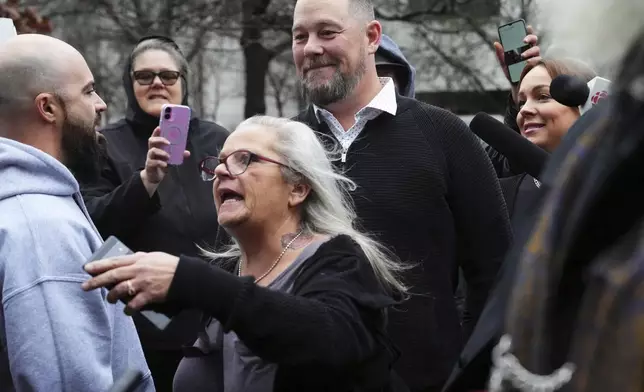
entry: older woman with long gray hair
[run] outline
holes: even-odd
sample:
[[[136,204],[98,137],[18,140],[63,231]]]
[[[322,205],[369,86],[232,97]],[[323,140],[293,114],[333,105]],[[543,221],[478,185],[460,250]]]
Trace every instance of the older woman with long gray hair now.
[[[232,246],[218,253],[208,253],[216,265],[210,265],[198,259],[161,253],[144,253],[87,264],[86,271],[95,276],[84,284],[84,290],[109,287],[108,301],[126,300],[130,311],[139,310],[147,305],[164,302],[170,308],[199,308],[207,315],[204,329],[194,346],[188,350],[175,376],[173,389],[183,391],[394,391],[406,389],[389,369],[399,354],[386,335],[386,310],[407,291],[397,277],[401,266],[382,246],[356,229],[355,215],[347,193],[355,186],[350,180],[334,171],[327,152],[312,130],[303,124],[286,119],[267,117],[254,117],[242,122],[227,139],[219,156],[206,158],[199,167],[205,180],[213,180],[213,192],[219,223],[233,238]]]

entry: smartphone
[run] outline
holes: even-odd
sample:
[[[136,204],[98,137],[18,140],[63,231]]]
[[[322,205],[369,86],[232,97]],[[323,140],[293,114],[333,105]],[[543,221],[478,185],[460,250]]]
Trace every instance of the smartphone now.
[[[190,107],[181,105],[165,104],[162,108],[159,125],[161,136],[169,140],[171,144],[163,149],[170,154],[169,164],[174,165],[179,165],[183,163],[184,156],[184,152],[186,148],[190,121],[191,117],[191,111]]]
[[[87,263],[103,259],[129,255],[134,253],[118,239],[114,236],[110,236],[102,245],[99,249],[95,251],[87,262]],[[160,330],[164,330],[169,324],[171,320],[170,318],[163,314],[148,310],[144,310],[139,312],[143,316]]]
[[[9,18],[0,18],[0,43],[4,42],[11,38],[16,36],[17,34],[13,20]]]
[[[509,23],[499,26],[498,31],[500,42],[504,49],[504,57],[506,66],[512,83],[518,83],[522,73],[527,63],[520,55],[531,47],[523,41],[528,34],[525,21],[522,18]]]

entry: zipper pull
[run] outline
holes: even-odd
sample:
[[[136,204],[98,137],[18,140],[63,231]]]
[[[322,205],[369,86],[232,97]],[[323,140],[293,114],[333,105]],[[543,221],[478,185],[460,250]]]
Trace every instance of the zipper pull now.
[[[341,157],[341,161],[342,163],[346,163],[347,150],[343,150],[342,153]]]

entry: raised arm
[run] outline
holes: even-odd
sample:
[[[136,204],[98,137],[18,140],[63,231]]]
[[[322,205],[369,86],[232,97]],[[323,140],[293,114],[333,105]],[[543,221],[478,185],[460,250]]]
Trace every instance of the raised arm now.
[[[197,259],[181,257],[169,295],[169,300],[186,307],[201,309],[219,320],[226,330],[233,330],[256,355],[266,360],[283,364],[314,364],[337,366],[357,363],[373,355],[377,343],[376,330],[384,326],[384,307],[393,304],[393,300],[383,294],[369,265],[357,258],[337,260],[321,271],[296,295],[271,290],[254,284],[251,278],[240,278]]]
[[[125,240],[133,232],[139,229],[146,221],[148,217],[159,211],[161,205],[157,192],[150,196],[141,177],[140,172],[136,172],[129,178],[121,182],[110,159],[106,157],[102,160],[101,176],[99,180],[92,184],[83,184],[81,189],[88,211],[101,235],[106,238],[112,235]]]

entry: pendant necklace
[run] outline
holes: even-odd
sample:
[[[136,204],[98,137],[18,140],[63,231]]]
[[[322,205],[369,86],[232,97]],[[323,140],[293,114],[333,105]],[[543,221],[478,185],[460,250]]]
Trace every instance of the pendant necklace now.
[[[278,264],[286,252],[290,247],[295,240],[300,237],[304,230],[301,230],[284,248],[280,255],[266,272],[254,281],[254,283],[257,283],[263,279],[269,274],[273,271],[273,270]],[[239,264],[238,271],[238,276],[242,277],[242,264],[241,259]]]

